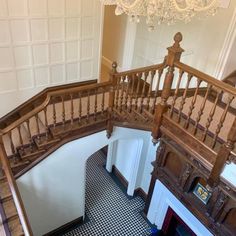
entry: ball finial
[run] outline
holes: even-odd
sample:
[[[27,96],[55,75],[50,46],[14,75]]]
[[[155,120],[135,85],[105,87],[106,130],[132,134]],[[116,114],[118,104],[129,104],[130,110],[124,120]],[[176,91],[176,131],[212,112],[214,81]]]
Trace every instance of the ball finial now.
[[[112,65],[112,70],[113,72],[117,72],[117,66],[118,66],[117,62],[113,62]]]
[[[183,37],[181,33],[179,32],[175,34],[174,38],[175,44],[174,42],[174,47],[180,47],[180,42],[182,41]]]

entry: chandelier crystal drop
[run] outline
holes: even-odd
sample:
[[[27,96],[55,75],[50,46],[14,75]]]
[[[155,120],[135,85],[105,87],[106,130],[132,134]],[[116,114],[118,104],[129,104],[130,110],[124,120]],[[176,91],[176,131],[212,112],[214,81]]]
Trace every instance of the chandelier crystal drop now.
[[[187,23],[194,17],[200,17],[206,16],[215,15],[219,6],[219,0],[101,0],[104,5],[116,5],[115,15],[120,15],[124,13],[131,17],[131,21],[136,22],[140,21],[139,16],[146,16],[146,22],[150,30],[154,29],[155,23],[159,24],[166,23],[169,25],[173,24],[177,21],[183,21]]]

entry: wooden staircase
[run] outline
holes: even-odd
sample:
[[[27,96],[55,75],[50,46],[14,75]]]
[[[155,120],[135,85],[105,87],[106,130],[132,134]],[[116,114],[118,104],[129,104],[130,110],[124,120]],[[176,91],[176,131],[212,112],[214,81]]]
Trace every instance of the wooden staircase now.
[[[106,129],[108,139],[112,134],[113,126],[120,126],[151,131],[154,144],[164,134],[172,137],[194,155],[208,170],[208,188],[213,187],[219,182],[220,174],[225,163],[234,160],[234,144],[236,140],[236,132],[235,109],[230,106],[236,96],[236,89],[229,85],[179,62],[183,49],[179,46],[183,36],[179,33],[174,38],[175,42],[173,46],[168,48],[168,54],[163,63],[120,73],[116,72],[117,64],[113,63],[109,82],[102,83],[86,82],[51,88],[40,93],[4,117],[0,121],[0,155],[2,166],[0,185],[1,212],[4,230],[7,235],[33,235],[15,180],[32,168],[60,146],[72,140],[92,134]],[[220,120],[215,119],[216,110],[220,115]],[[224,95],[229,97],[223,100]],[[225,155],[222,159],[222,151]],[[228,128],[224,128],[226,123]]]

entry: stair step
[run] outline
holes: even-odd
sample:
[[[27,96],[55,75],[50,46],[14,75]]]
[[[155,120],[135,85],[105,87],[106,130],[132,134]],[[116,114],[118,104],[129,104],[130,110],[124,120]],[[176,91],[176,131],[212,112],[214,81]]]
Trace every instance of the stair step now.
[[[5,201],[3,204],[3,205],[6,216],[8,220],[9,220],[14,217],[18,216],[18,215],[13,199],[12,199],[8,201]]]
[[[12,236],[19,236],[24,235],[24,234],[19,218],[17,218],[19,217],[15,218],[9,221],[8,223],[10,231]]]
[[[1,199],[3,199],[8,198],[11,194],[11,192],[9,186],[7,182],[2,182],[4,183],[0,183],[0,195]]]
[[[36,138],[34,138],[34,141],[40,151],[42,149],[47,149],[54,144],[60,141],[60,139],[58,138],[53,138],[52,135],[49,134],[47,138],[46,135],[41,136],[40,139]]]
[[[21,153],[21,157],[24,161],[25,160],[32,162],[32,159],[35,159],[36,156],[40,156],[41,155],[46,151],[42,149],[43,150],[28,150],[24,152],[26,153],[22,154]]]

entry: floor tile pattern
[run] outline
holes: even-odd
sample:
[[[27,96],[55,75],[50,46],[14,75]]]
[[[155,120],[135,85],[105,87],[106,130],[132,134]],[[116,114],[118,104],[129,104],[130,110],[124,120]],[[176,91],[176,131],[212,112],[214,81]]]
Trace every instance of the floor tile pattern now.
[[[86,187],[86,213],[89,219],[87,223],[85,223],[72,231],[68,232],[63,236],[71,236],[73,235],[86,236],[138,236],[149,235],[150,230],[150,226],[140,213],[144,207],[144,202],[140,197],[128,198],[125,193],[121,190],[112,178],[106,171],[104,167],[105,161],[103,154],[99,152],[97,152],[89,159],[87,164]]]

